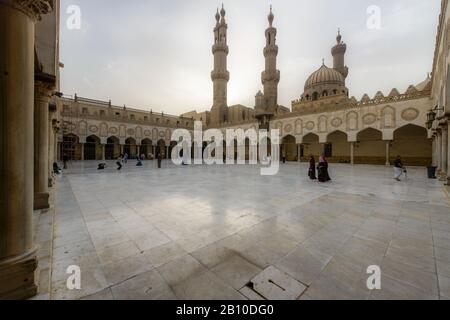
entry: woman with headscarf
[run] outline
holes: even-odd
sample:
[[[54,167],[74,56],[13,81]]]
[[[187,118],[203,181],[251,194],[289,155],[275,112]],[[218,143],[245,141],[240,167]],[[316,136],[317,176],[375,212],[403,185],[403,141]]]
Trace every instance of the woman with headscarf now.
[[[319,182],[327,182],[331,180],[331,179],[328,172],[328,163],[326,159],[324,154],[323,153],[320,157],[318,168],[318,176]]]
[[[310,155],[310,162],[309,160],[310,165],[308,175],[311,180],[316,180],[316,164],[315,159],[313,155]]]

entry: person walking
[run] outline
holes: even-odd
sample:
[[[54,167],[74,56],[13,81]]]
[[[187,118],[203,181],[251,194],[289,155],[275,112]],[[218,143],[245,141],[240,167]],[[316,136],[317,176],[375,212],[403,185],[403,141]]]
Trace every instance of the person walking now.
[[[310,165],[308,173],[309,178],[312,180],[316,180],[316,163],[315,159],[313,155],[310,155],[310,162],[309,160]]]
[[[123,162],[126,164],[128,160],[128,153],[125,153],[123,157]]]
[[[400,177],[401,177],[404,171],[406,171],[399,155],[398,155],[394,161],[394,179],[397,181],[401,181]]]
[[[331,181],[331,179],[328,172],[328,163],[326,159],[324,154],[323,153],[320,157],[319,161],[318,170],[318,178],[319,182],[326,182]]]
[[[157,158],[158,163],[158,167],[159,169],[161,168],[162,160],[163,157],[161,152],[159,152]]]
[[[122,168],[122,165],[123,157],[124,156],[120,155],[119,156],[116,163],[118,167],[117,166],[117,170],[119,170],[119,172]]]

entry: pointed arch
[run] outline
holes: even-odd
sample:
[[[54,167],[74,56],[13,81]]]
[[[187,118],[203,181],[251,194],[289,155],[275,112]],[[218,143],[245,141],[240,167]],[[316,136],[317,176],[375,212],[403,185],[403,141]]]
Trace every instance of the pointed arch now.
[[[394,130],[394,139],[391,144],[391,159],[400,154],[405,165],[414,166],[427,166],[431,164],[432,144],[431,140],[428,137],[428,133],[427,129],[421,126],[413,124],[407,124]]]

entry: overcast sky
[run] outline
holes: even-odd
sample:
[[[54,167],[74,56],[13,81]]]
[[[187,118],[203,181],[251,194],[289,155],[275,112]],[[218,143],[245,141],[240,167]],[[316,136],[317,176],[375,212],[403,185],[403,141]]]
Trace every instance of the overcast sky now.
[[[394,86],[402,92],[410,85],[420,83],[431,70],[441,0],[271,0],[223,0],[227,13],[229,54],[228,65],[231,77],[228,87],[228,105],[239,104],[253,107],[255,93],[261,89],[261,73],[264,68],[263,48],[265,44],[264,32],[268,25],[267,16],[272,2],[275,16],[274,26],[278,29],[278,67],[282,73],[279,88],[279,104],[291,108],[291,101],[300,97],[307,77],[321,66],[323,57],[328,66],[332,66],[331,48],[334,44],[338,27],[342,29],[343,40],[347,45],[346,64],[350,70],[347,82],[351,94],[359,99],[365,92],[372,96],[380,89],[387,95]],[[80,96],[104,100],[112,99],[113,104],[164,112],[176,115],[193,110],[202,111],[210,109],[212,104],[212,83],[210,78],[213,62],[211,50],[216,9],[222,1],[204,0],[61,0],[61,60],[65,65],[61,75],[62,92],[69,95],[76,93]],[[66,27],[67,9],[71,5],[78,5],[81,10],[81,30],[70,30]],[[370,15],[366,11],[372,4],[381,8],[381,29],[368,29],[367,24]]]

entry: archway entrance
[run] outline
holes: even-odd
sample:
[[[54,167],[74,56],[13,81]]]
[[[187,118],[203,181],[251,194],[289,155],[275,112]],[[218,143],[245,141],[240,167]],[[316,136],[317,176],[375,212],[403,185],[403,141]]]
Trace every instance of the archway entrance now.
[[[431,164],[432,144],[430,139],[428,139],[427,130],[424,128],[413,124],[409,124],[394,131],[394,139],[391,144],[390,157],[391,161],[398,155],[400,155],[404,164],[411,166],[428,166]]]
[[[357,137],[357,141],[355,145],[355,155],[354,160],[355,164],[370,164],[385,165],[386,161],[386,141],[382,141],[382,132],[378,130],[372,128],[368,128],[358,133]]]
[[[151,140],[149,139],[143,139],[140,148],[140,155],[144,155],[146,159],[152,159],[154,158],[153,151],[153,144]]]
[[[114,137],[110,137],[107,139],[107,143],[105,147],[105,159],[107,160],[111,160],[116,159],[119,157],[120,153],[120,140],[116,137],[112,136]]]
[[[315,134],[311,133],[308,134],[304,136],[302,145],[303,147],[304,160],[309,160],[309,156],[312,155],[317,159],[323,153],[323,149],[320,144],[319,141],[319,136]]]
[[[281,152],[280,157],[281,160],[285,157],[287,161],[297,161],[297,148],[295,136],[289,135],[282,139],[282,146],[280,152]]]
[[[124,153],[128,154],[129,159],[136,158],[137,154],[137,149],[136,140],[133,138],[129,138],[125,140]]]
[[[84,159],[87,160],[98,160],[102,157],[100,145],[100,138],[94,135],[92,135],[86,138],[86,142],[84,146]]]
[[[340,163],[351,163],[351,155],[350,157],[351,149],[350,144],[348,140],[347,134],[341,131],[336,131],[328,135],[327,140],[327,144],[325,148],[327,159],[329,162]]]
[[[61,159],[58,160],[63,160],[65,156],[68,160],[81,160],[82,158],[81,149],[81,145],[79,142],[79,137],[73,134],[68,134],[70,135],[64,135],[63,139],[63,143],[61,144],[60,157],[61,155]]]
[[[162,139],[158,141],[156,149],[156,157],[159,157],[160,153],[164,159],[166,155],[165,154],[166,150],[165,149],[166,145],[164,139],[163,141]]]

